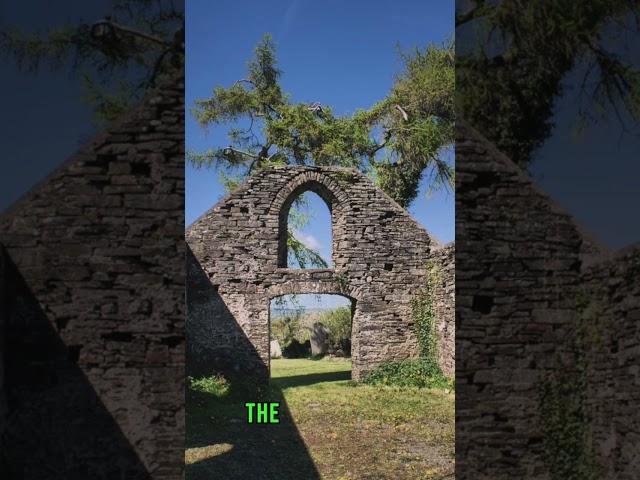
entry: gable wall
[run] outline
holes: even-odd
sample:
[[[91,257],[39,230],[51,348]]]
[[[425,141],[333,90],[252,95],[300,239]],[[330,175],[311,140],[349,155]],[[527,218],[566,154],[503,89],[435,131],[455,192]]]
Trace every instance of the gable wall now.
[[[456,476],[463,479],[526,478],[548,478],[545,464],[542,422],[538,400],[540,383],[547,373],[556,369],[555,355],[562,344],[561,331],[574,320],[577,290],[580,279],[580,252],[582,240],[570,217],[555,207],[547,197],[535,188],[523,172],[474,131],[460,124],[456,143],[456,347]]]
[[[640,349],[638,272],[640,264],[640,249],[636,246],[610,257],[588,237],[569,215],[559,209],[521,170],[478,133],[460,123],[456,145],[456,230],[457,240],[456,287],[456,477],[463,479],[525,478],[537,479],[564,478],[561,469],[571,465],[571,455],[565,455],[569,444],[589,456],[592,451],[599,471],[597,478],[633,478],[637,476],[640,429],[636,405],[640,399],[638,362]],[[580,429],[565,415],[551,422],[548,407],[578,409],[584,418]]]
[[[196,260],[191,270],[202,280],[201,287],[206,288],[207,277],[219,303],[198,301],[195,297],[188,299],[188,347],[195,364],[212,366],[227,359],[234,369],[266,375],[269,362],[269,299],[290,293],[329,293],[342,294],[355,300],[352,343],[353,375],[356,379],[385,360],[398,360],[417,355],[417,343],[411,317],[411,300],[424,281],[425,269],[433,244],[427,233],[400,207],[371,183],[369,179],[355,170],[325,167],[280,167],[259,172],[188,228],[186,238]],[[297,270],[278,267],[280,232],[288,200],[308,187],[316,190],[332,200],[333,270]],[[244,343],[251,345],[255,351],[244,355],[236,348],[237,359],[228,359],[229,344],[239,345]],[[211,314],[226,309],[230,316],[222,320]],[[243,365],[249,357],[256,360]]]
[[[11,288],[9,316],[5,325],[6,393],[10,400],[9,423],[13,426],[5,432],[3,451],[19,472],[21,460],[29,463],[30,469],[55,468],[66,478],[75,478],[68,468],[85,468],[86,478],[181,478],[184,467],[184,277],[175,275],[184,269],[183,227],[184,223],[184,88],[183,71],[163,76],[141,105],[46,178],[0,218],[0,240],[15,271],[9,281]],[[56,450],[62,443],[47,445],[44,439],[65,437],[64,455]],[[29,460],[19,458],[22,442],[32,443]],[[96,429],[104,432],[100,438],[95,436]],[[41,442],[32,432],[41,432]]]

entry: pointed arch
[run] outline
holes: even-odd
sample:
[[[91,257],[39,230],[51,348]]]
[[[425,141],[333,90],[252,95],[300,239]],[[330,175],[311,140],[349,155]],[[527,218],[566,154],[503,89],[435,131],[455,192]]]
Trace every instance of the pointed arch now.
[[[332,242],[332,264],[335,265],[336,241],[336,224],[340,222],[346,212],[347,196],[335,181],[318,172],[311,171],[302,173],[293,179],[278,192],[270,208],[271,213],[278,216],[278,253],[277,264],[278,268],[287,268],[288,253],[287,242],[288,223],[289,213],[292,203],[301,195],[309,191],[315,193],[323,199],[329,210],[331,218]]]

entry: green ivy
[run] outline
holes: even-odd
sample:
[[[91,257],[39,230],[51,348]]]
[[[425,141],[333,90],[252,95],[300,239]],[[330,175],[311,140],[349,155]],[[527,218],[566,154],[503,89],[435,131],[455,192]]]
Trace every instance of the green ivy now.
[[[427,265],[427,272],[425,284],[412,303],[412,311],[417,338],[420,351],[420,357],[431,361],[437,365],[437,343],[435,319],[435,310],[434,299],[436,287],[441,280],[441,274],[439,268],[430,261]]]
[[[442,281],[440,269],[431,261],[427,265],[427,273],[424,285],[412,303],[412,312],[419,349],[420,357],[416,359],[409,359],[401,361],[383,363],[363,378],[363,383],[370,384],[376,384],[433,388],[454,388],[454,380],[445,376],[437,362],[437,347],[436,322],[434,299],[437,286]]]
[[[346,275],[342,274],[337,274],[335,277],[339,287],[341,293],[349,293],[348,282]]]
[[[600,477],[595,457],[589,425],[589,420],[586,410],[586,377],[584,369],[576,372],[564,372],[560,370],[549,375],[542,381],[539,391],[540,399],[540,412],[543,424],[544,444],[547,463],[552,480],[595,480]]]
[[[546,460],[552,480],[595,480],[600,478],[600,468],[596,460],[591,433],[590,420],[586,405],[590,352],[602,345],[602,328],[604,323],[602,311],[589,293],[581,291],[576,300],[576,308],[577,314],[575,324],[565,337],[567,347],[571,353],[572,364],[565,366],[558,356],[557,367],[543,378],[538,387],[539,399],[539,412],[541,417]]]

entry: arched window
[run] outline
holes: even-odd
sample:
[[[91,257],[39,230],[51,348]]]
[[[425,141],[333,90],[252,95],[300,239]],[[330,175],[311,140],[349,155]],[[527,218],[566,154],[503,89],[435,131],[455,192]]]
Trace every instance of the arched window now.
[[[332,225],[332,212],[333,196],[323,185],[314,183],[307,183],[293,191],[283,206],[280,213],[279,226],[279,240],[278,267],[285,268],[333,268],[332,249],[333,238]]]

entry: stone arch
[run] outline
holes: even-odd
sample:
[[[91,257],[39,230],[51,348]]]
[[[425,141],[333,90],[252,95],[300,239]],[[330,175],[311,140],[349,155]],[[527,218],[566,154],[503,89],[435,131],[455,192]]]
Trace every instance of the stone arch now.
[[[331,217],[332,239],[332,257],[336,253],[336,238],[338,234],[337,226],[344,223],[344,218],[347,213],[348,205],[346,201],[347,195],[335,181],[320,172],[309,171],[300,174],[284,185],[276,195],[270,209],[270,214],[278,216],[278,250],[277,267],[282,268],[287,268],[287,237],[288,217],[291,206],[297,197],[309,191],[317,194],[327,204]]]
[[[271,298],[291,294],[332,294],[345,296],[353,300],[358,300],[353,294],[356,290],[347,287],[346,291],[337,280],[330,279],[325,281],[305,281],[289,280],[283,283],[277,284],[270,287],[266,290],[266,294]]]

